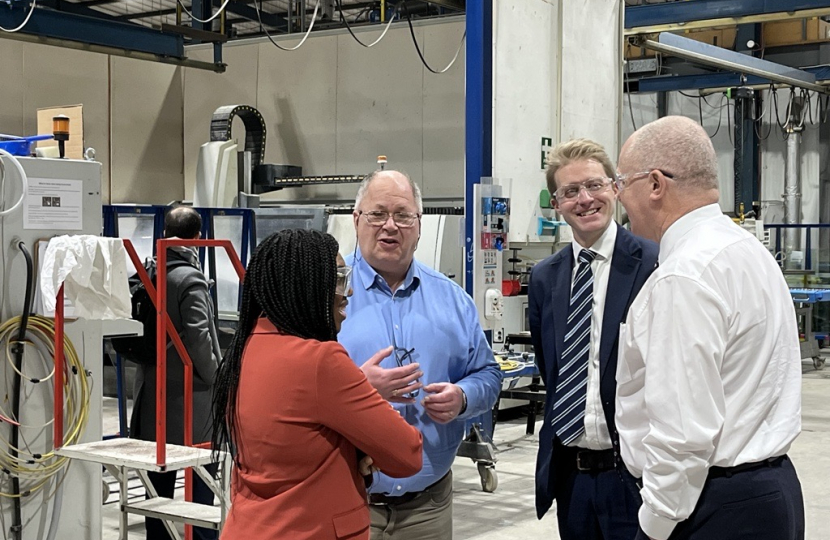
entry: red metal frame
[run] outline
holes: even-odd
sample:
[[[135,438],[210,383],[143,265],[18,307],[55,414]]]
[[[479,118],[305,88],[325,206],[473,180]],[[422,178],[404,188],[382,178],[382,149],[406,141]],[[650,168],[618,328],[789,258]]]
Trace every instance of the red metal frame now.
[[[168,315],[167,308],[167,247],[203,247],[224,248],[241,281],[244,279],[245,270],[230,240],[190,240],[174,238],[157,240],[157,289],[152,283],[131,241],[127,239],[122,240],[125,248],[138,274],[157,310],[156,336],[157,342],[156,445],[156,464],[163,469],[166,464],[166,371],[167,356],[166,336],[170,337],[184,365],[184,446],[192,446],[192,388],[193,366],[192,361]],[[64,289],[62,284],[56,298],[55,321],[55,352],[54,431],[53,436],[56,449],[63,446],[63,404],[64,366]],[[192,501],[192,471],[188,470],[186,475],[185,490],[185,500]],[[191,533],[189,525],[186,532]]]

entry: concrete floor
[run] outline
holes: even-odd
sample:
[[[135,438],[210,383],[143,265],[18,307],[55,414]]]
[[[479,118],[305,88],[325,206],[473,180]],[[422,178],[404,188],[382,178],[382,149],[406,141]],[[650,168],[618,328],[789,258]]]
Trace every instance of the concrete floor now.
[[[499,450],[497,467],[499,484],[495,493],[485,493],[481,490],[480,479],[475,465],[471,460],[459,458],[453,467],[455,495],[454,500],[454,540],[480,539],[495,540],[545,538],[556,538],[556,519],[553,510],[541,522],[535,518],[534,501],[534,471],[538,437],[525,435],[525,420],[520,418],[499,424],[495,431],[495,441]],[[830,540],[830,528],[825,524],[830,513],[830,416],[830,367],[817,371],[805,363],[803,381],[802,433],[793,445],[790,454],[799,474],[803,486],[806,509],[807,540]],[[118,536],[117,486],[112,482],[110,502],[103,506],[103,540],[116,540]],[[105,433],[117,431],[114,400],[107,399],[105,413]],[[130,538],[145,539],[141,517],[130,516]],[[135,480],[131,496],[143,497],[143,490]]]

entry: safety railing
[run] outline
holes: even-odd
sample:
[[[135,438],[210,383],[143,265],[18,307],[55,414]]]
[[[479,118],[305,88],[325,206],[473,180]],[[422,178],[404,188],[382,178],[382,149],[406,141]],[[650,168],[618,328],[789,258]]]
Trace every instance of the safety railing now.
[[[153,285],[131,241],[126,239],[122,240],[128,254],[157,311],[156,330],[157,347],[156,440],[156,464],[163,470],[166,463],[166,434],[167,356],[166,337],[170,338],[184,365],[184,446],[193,446],[192,425],[193,363],[167,312],[167,248],[175,247],[221,248],[225,250],[241,281],[244,279],[245,270],[230,240],[175,239],[157,239],[157,286]],[[55,350],[54,422],[53,439],[56,450],[63,446],[63,395],[65,360],[64,353],[64,288],[63,283],[57,292],[55,314]],[[192,501],[192,472],[187,470],[185,485],[185,500]]]

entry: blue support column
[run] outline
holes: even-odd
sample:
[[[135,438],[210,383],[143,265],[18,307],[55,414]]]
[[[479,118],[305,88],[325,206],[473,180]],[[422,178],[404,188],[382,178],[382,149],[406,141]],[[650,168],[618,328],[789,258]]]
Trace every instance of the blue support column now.
[[[758,200],[758,161],[759,143],[753,119],[757,114],[757,108],[756,104],[757,92],[748,88],[738,88],[733,92],[734,104],[734,207],[735,216],[740,215],[742,205],[744,214],[753,209],[753,203]]]
[[[467,2],[466,15],[467,49],[466,54],[465,115],[465,288],[468,294],[473,295],[473,233],[475,224],[473,220],[474,207],[473,186],[480,183],[482,177],[492,177],[492,0]]]
[[[212,15],[212,4],[211,0],[192,0],[191,9],[194,17],[199,19],[206,20]],[[191,23],[191,27],[198,30],[211,31],[212,29],[212,23],[201,23],[192,18]],[[193,38],[192,43],[200,43],[201,41]]]

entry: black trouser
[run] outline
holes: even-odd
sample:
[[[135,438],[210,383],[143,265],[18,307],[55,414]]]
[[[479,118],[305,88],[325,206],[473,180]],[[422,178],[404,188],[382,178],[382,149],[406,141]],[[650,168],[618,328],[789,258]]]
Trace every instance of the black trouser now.
[[[160,497],[173,498],[174,494],[177,471],[163,473],[149,472],[148,475],[152,484]],[[193,471],[193,502],[209,505],[213,505],[214,495],[208,485]],[[147,540],[167,540],[171,538],[166,529],[162,520],[147,517],[145,521],[146,536]],[[217,540],[219,531],[198,527],[193,527],[193,537],[197,540]],[[204,466],[214,477],[218,467],[216,463]]]
[[[669,540],[803,540],[805,536],[804,510],[801,485],[791,461],[784,456],[778,460],[745,470],[729,473],[729,469],[711,470],[695,509],[688,519],[677,525]],[[638,540],[647,538],[642,531],[637,536]]]
[[[619,463],[615,465],[614,460],[584,460],[600,466],[588,471],[577,470],[577,448],[563,446],[556,440],[556,487],[555,492],[560,539],[565,540],[631,540],[637,534],[638,526],[637,514],[641,501],[634,477]]]

